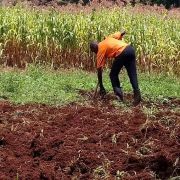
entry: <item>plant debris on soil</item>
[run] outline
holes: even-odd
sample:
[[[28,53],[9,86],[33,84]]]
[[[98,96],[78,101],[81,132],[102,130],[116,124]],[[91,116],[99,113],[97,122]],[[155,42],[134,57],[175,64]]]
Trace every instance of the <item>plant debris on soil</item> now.
[[[92,98],[86,94],[81,93],[87,101],[87,105],[74,103],[64,106],[50,106],[42,104],[36,104],[16,105],[4,100],[0,101],[0,179],[59,179],[80,179],[84,180],[99,179],[144,179],[148,180],[157,178],[162,179],[166,179],[180,175],[180,114],[175,107],[180,105],[180,99],[170,99],[166,102],[153,103],[145,102],[135,107],[117,106],[113,105],[113,96],[108,95],[102,100],[91,100]]]

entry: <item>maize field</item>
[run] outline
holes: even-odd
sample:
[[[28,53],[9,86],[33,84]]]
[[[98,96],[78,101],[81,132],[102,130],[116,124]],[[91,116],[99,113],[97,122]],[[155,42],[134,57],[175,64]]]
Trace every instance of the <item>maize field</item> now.
[[[87,14],[85,10],[74,13],[64,12],[60,12],[53,10],[49,11],[24,9],[20,7],[0,8],[0,63],[6,66],[16,66],[21,68],[26,67],[27,63],[43,64],[50,65],[54,68],[64,67],[68,68],[75,67],[82,68],[86,70],[93,70],[96,66],[95,57],[89,52],[89,42],[93,40],[101,41],[106,36],[117,31],[126,30],[127,33],[124,40],[132,44],[136,49],[138,65],[140,69],[146,72],[150,72],[154,70],[160,72],[165,72],[171,74],[179,74],[180,62],[180,25],[178,17],[169,16],[167,9],[160,12],[161,13],[142,10],[134,12],[132,7],[119,8],[117,7],[110,9],[93,10]]]

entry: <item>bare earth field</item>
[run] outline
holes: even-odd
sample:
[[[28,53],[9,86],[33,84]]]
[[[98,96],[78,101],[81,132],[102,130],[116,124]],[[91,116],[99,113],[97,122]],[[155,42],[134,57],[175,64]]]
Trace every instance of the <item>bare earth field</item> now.
[[[99,179],[139,179],[148,180],[157,178],[164,179],[171,177],[180,175],[180,113],[176,110],[180,103],[180,99],[170,99],[163,103],[144,102],[140,105],[136,107],[120,106],[118,107],[113,105],[113,95],[108,95],[104,100],[90,100],[91,93],[81,92],[82,96],[87,99],[87,105],[82,105],[74,103],[61,107],[34,104],[32,105],[15,105],[3,100],[0,101],[0,180],[13,179],[65,179],[80,179],[84,180]]]

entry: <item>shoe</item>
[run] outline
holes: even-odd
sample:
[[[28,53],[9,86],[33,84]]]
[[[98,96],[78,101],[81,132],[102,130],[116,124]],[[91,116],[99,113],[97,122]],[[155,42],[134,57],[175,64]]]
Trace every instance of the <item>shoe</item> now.
[[[116,87],[112,88],[114,89],[114,92],[117,97],[119,98],[117,99],[123,102],[124,100],[123,95],[122,88]]]
[[[134,93],[134,100],[133,105],[136,106],[142,101],[140,90],[135,90]]]

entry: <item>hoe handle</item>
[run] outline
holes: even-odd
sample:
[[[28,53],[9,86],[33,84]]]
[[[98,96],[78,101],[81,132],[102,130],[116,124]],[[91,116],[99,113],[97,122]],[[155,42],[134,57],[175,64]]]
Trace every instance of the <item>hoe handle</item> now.
[[[97,91],[99,86],[99,82],[98,81],[95,89],[93,98],[95,98],[97,94]]]

